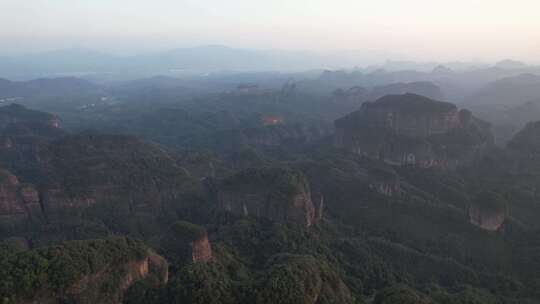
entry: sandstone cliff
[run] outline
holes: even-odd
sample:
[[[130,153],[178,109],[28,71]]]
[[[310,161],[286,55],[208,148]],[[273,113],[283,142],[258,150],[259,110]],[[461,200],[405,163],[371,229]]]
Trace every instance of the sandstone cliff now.
[[[212,260],[212,251],[207,232],[204,227],[184,221],[177,221],[162,238],[160,242],[162,249],[170,260],[178,264],[194,263],[207,262]]]
[[[5,170],[0,169],[0,226],[4,226],[15,225],[34,217],[39,217],[41,214],[41,209],[39,195],[35,187],[29,184],[21,184],[16,176]]]
[[[11,294],[0,294],[3,299],[4,303],[42,303],[46,304],[65,303],[77,303],[82,304],[101,303],[114,304],[121,303],[125,291],[136,282],[143,280],[151,285],[156,286],[167,283],[168,277],[168,265],[166,261],[140,242],[127,238],[118,237],[96,240],[67,242],[61,245],[37,249],[13,254],[6,258],[12,259],[9,269],[4,269],[4,282],[9,285]],[[25,261],[33,261],[33,268],[29,269],[22,266]]]
[[[193,182],[186,170],[179,166],[174,158],[158,146],[146,143],[136,137],[98,134],[82,134],[74,136],[68,136],[47,143],[36,152],[37,157],[11,163],[13,169],[28,174],[21,176],[27,181],[32,181],[39,189],[42,207],[48,218],[53,218],[67,213],[76,214],[93,205],[106,202],[129,203],[132,213],[154,214],[162,204],[175,199],[185,184]],[[28,199],[35,195],[26,187],[21,193]],[[26,170],[29,166],[32,170]]]
[[[452,167],[473,157],[475,153],[492,140],[489,125],[473,117],[469,111],[457,109],[455,105],[449,103],[437,101],[421,96],[412,94],[390,95],[381,98],[374,102],[364,103],[359,111],[354,112],[336,121],[335,145],[357,153],[363,155],[383,160],[389,163],[398,165],[411,164],[423,167]]]
[[[307,179],[299,172],[287,169],[273,168],[246,169],[231,177],[227,178],[220,183],[218,193],[218,203],[221,210],[240,216],[251,216],[265,218],[274,221],[286,223],[292,223],[308,227],[314,223],[316,211],[311,198],[310,188]]]
[[[469,215],[470,223],[482,229],[490,231],[498,231],[502,228],[508,216],[508,209],[507,202],[500,196],[492,192],[482,192],[476,196],[469,208]]]
[[[21,105],[15,104],[11,104],[11,105],[0,107],[0,130],[5,129],[13,125],[19,124],[24,125],[40,125],[55,128],[59,128],[59,120],[57,116],[45,112],[30,110]]]

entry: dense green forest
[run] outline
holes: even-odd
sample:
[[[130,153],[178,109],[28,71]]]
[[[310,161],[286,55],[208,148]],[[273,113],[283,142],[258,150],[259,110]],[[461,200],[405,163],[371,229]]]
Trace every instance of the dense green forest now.
[[[32,99],[28,104],[55,113],[49,114],[16,105],[0,107],[0,265],[0,303],[193,303],[326,304],[337,303],[410,304],[540,303],[540,253],[538,186],[540,179],[540,155],[537,148],[538,123],[528,125],[506,146],[495,146],[488,124],[469,112],[459,111],[455,105],[412,94],[394,95],[367,104],[339,102],[344,92],[330,96],[298,89],[289,82],[281,88],[206,94],[193,97],[170,95],[149,103],[147,95],[135,90],[117,97],[119,102],[82,108],[63,100]],[[344,128],[353,136],[340,138],[336,129]],[[357,140],[361,134],[377,140]]]

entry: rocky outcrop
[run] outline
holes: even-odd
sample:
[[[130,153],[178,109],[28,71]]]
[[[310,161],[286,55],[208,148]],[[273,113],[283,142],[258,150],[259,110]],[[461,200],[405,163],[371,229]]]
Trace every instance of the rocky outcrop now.
[[[132,286],[135,282],[146,279],[151,275],[154,285],[165,284],[168,282],[168,264],[164,258],[152,252],[150,252],[147,257],[143,258],[142,260],[129,262],[125,267],[126,272],[119,284],[120,291],[124,292]]]
[[[162,248],[166,255],[170,260],[180,264],[193,263],[202,263],[212,261],[212,252],[211,245],[208,238],[208,233],[204,227],[185,221],[177,221],[162,238],[160,242]]]
[[[400,179],[397,173],[389,168],[375,167],[368,170],[369,187],[384,195],[389,196],[396,196],[400,194],[401,190]]]
[[[5,170],[0,169],[0,226],[17,224],[34,217],[37,217],[41,215],[41,209],[39,196],[37,190],[31,184],[21,184],[16,176]]]
[[[160,256],[138,241],[122,237],[104,239],[68,242],[52,247],[46,247],[17,253],[9,258],[25,260],[30,257],[45,266],[37,267],[31,269],[15,266],[8,270],[3,278],[10,288],[12,294],[0,294],[6,303],[78,303],[82,304],[99,303],[115,304],[121,303],[125,292],[136,282],[143,281],[148,285],[156,287],[167,283],[168,277],[168,263]],[[22,275],[32,284],[32,288],[22,287],[25,283],[17,279]]]
[[[11,105],[0,107],[0,129],[5,129],[12,125],[16,124],[27,125],[40,125],[55,128],[59,128],[59,120],[57,116],[44,112],[32,110],[28,109],[21,105],[15,104],[11,104]]]
[[[507,216],[505,208],[498,209],[492,210],[494,209],[484,208],[476,205],[472,205],[469,209],[469,213],[470,223],[485,230],[492,231],[496,231],[500,230],[503,225],[505,221]]]
[[[35,137],[54,138],[64,134],[64,132],[59,128],[60,122],[57,116],[44,112],[27,109],[26,107],[16,104],[11,104],[11,105],[0,107],[0,140],[2,143],[3,148],[11,148],[20,141],[25,139],[25,137]]]
[[[302,173],[288,169],[274,168],[258,168],[244,170],[222,181],[219,186],[218,193],[218,203],[220,210],[240,216],[249,216],[265,218],[273,221],[296,224],[308,227],[314,223],[316,210],[312,201],[309,183]]]
[[[37,159],[12,164],[16,169],[23,171],[28,167],[32,168],[32,174],[28,175],[26,180],[33,181],[40,189],[41,204],[49,219],[68,213],[76,214],[95,204],[115,202],[117,204],[122,202],[131,205],[130,210],[134,213],[154,214],[158,206],[175,199],[185,183],[193,182],[186,170],[176,164],[176,160],[159,146],[146,143],[136,137],[88,133],[74,136],[67,136],[46,144],[37,153]],[[24,187],[22,193],[27,200],[31,200],[39,195]]]
[[[212,252],[210,243],[207,235],[197,240],[195,240],[191,242],[192,252],[192,260],[194,263],[201,262],[207,262],[211,260],[212,258]]]
[[[437,101],[415,94],[405,94],[403,95],[389,95],[381,98],[375,102],[367,102],[363,104],[360,110],[352,113],[336,121],[335,145],[359,154],[383,160],[389,163],[398,165],[411,164],[421,167],[453,167],[463,161],[471,159],[478,150],[492,141],[489,125],[473,117],[468,110],[458,110],[456,106],[449,103]]]
[[[508,216],[508,209],[506,201],[500,196],[492,192],[483,192],[478,194],[472,203],[469,208],[469,215],[470,223],[482,229],[489,231],[497,231],[501,230]]]
[[[379,99],[375,102],[364,104],[360,111],[356,112],[351,115],[363,120],[355,123],[366,124],[380,128],[385,128],[393,130],[396,134],[414,137],[424,137],[434,134],[444,133],[461,125],[460,117],[457,107],[450,103],[436,101],[420,95],[410,94],[402,95],[388,95]],[[338,121],[338,125],[356,122]]]

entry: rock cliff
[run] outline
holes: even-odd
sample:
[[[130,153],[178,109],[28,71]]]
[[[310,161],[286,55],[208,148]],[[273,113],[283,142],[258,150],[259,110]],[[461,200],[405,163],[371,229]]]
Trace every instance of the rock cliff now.
[[[251,216],[265,218],[273,221],[296,224],[308,227],[314,223],[316,216],[315,208],[311,198],[310,188],[307,180],[302,173],[288,169],[274,168],[258,168],[244,170],[222,181],[219,186],[218,195],[218,203],[221,210],[240,216]]]
[[[12,201],[22,202],[29,211],[42,209],[48,219],[60,218],[68,214],[72,216],[80,214],[89,207],[102,204],[114,204],[123,208],[132,215],[155,215],[164,204],[175,201],[182,191],[197,182],[177,163],[177,159],[157,145],[146,143],[136,137],[98,134],[82,134],[74,136],[66,136],[56,140],[45,142],[30,155],[22,154],[20,159],[13,161],[9,158],[5,164],[10,166],[10,170],[17,172],[20,180],[33,183],[35,188],[28,185],[21,185],[19,190],[12,187],[14,192]],[[9,206],[24,206],[13,203]],[[15,208],[11,213],[16,214]]]
[[[204,227],[184,221],[176,221],[162,239],[160,243],[163,250],[169,258],[170,260],[180,264],[208,262],[212,260],[212,251],[207,232]]]
[[[18,224],[33,217],[37,217],[41,215],[41,209],[39,195],[35,187],[29,184],[21,184],[16,176],[5,170],[0,169],[0,226]]]
[[[47,187],[44,194],[44,203],[48,209],[54,209],[68,207],[86,207],[96,202],[114,199],[131,199],[134,208],[150,208],[158,205],[165,200],[174,198],[180,185],[189,181],[187,172],[176,164],[175,160],[165,151],[155,145],[146,143],[135,137],[97,134],[88,134],[67,137],[50,145],[45,156],[50,175],[55,182]]]
[[[470,159],[477,151],[492,140],[489,125],[473,117],[468,110],[458,110],[456,106],[450,103],[437,101],[416,94],[406,94],[402,95],[389,95],[381,98],[374,102],[365,102],[360,109],[336,121],[335,145],[365,156],[381,159],[392,164],[412,164],[422,167],[452,167],[463,161]]]
[[[55,128],[59,128],[59,120],[57,116],[44,112],[27,109],[27,108],[21,105],[15,104],[11,104],[11,105],[0,107],[0,130],[3,130],[13,125],[40,125]]]
[[[508,207],[506,201],[500,196],[492,192],[482,192],[476,196],[469,208],[469,213],[470,223],[482,229],[490,231],[498,231],[502,228],[508,216]]]
[[[78,303],[82,304],[99,303],[116,304],[121,302],[125,291],[136,282],[143,280],[149,284],[155,286],[165,284],[168,279],[168,264],[163,258],[153,252],[141,242],[121,237],[113,237],[105,239],[67,242],[53,247],[47,247],[16,253],[7,257],[13,260],[8,265],[12,267],[4,270],[2,280],[11,287],[11,294],[1,294],[4,303]],[[23,267],[25,261],[34,261],[34,266],[30,269]]]

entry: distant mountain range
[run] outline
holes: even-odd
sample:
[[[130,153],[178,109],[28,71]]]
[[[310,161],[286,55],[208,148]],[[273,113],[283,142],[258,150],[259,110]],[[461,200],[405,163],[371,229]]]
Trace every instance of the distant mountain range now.
[[[345,68],[382,62],[390,58],[400,57],[395,54],[380,52],[358,51],[342,51],[325,54],[312,52],[296,51],[264,50],[239,49],[222,46],[202,46],[200,47],[175,49],[167,51],[122,57],[85,49],[72,49],[30,54],[12,57],[0,57],[0,77],[16,79],[27,79],[48,76],[73,76],[98,73],[116,73],[140,75],[172,73],[177,74],[202,73],[220,71],[294,71],[325,68]]]
[[[63,96],[82,95],[97,91],[98,90],[98,86],[88,81],[74,77],[61,77],[57,78],[43,78],[26,81],[12,81],[0,78],[0,103],[6,102],[5,98],[14,99],[40,96],[44,97],[51,96]]]

